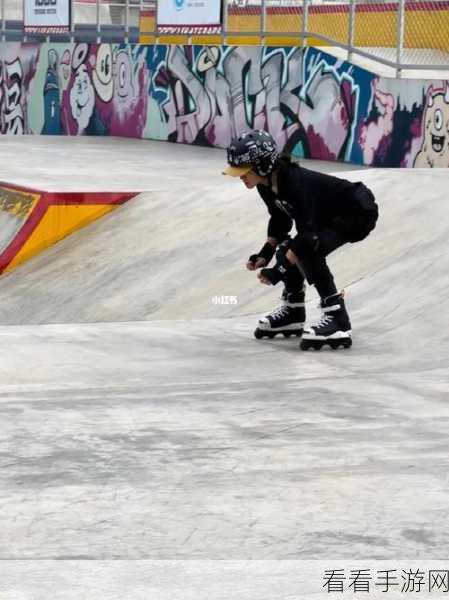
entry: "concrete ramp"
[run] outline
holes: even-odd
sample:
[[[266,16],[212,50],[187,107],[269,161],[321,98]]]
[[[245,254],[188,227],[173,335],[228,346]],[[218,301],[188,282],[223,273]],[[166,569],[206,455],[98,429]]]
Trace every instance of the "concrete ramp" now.
[[[65,240],[12,275],[3,277],[0,322],[6,324],[70,323],[223,317],[255,314],[272,307],[281,290],[260,285],[255,276],[244,269],[246,258],[261,246],[265,236],[267,217],[265,208],[256,192],[247,192],[241,184],[216,174],[210,169],[210,182],[167,181],[166,188],[143,193],[125,206]],[[449,235],[445,189],[448,178],[447,171],[415,170],[371,170],[344,174],[351,180],[363,180],[374,192],[381,207],[381,216],[376,231],[364,242],[343,248],[331,257],[338,285],[347,289],[350,308],[372,317],[378,324],[380,336],[385,331],[381,320],[391,313],[398,326],[408,326],[406,315],[422,313],[423,318],[414,318],[423,324],[440,317],[424,308],[438,302],[438,294],[432,292],[446,283],[441,275],[448,270],[447,242]],[[309,299],[316,297],[311,287]],[[24,292],[33,289],[32,297]]]
[[[354,347],[347,351],[299,352],[297,339],[255,340],[252,334],[259,311],[273,308],[280,290],[263,287],[243,267],[246,258],[265,238],[266,214],[256,194],[246,192],[240,183],[217,175],[223,156],[203,150],[165,146],[142,166],[148,174],[142,195],[1,278],[0,445],[0,544],[8,561],[2,581],[12,593],[48,588],[48,570],[39,559],[71,559],[51,563],[54,596],[62,599],[98,595],[98,576],[92,561],[106,573],[107,561],[114,560],[114,575],[103,597],[112,600],[117,589],[131,600],[147,597],[151,561],[179,560],[173,580],[184,597],[193,600],[323,598],[324,570],[371,568],[374,588],[377,569],[437,569],[449,550],[444,522],[448,504],[449,342],[446,303],[449,290],[448,171],[367,170],[343,175],[367,183],[377,196],[382,213],[377,230],[364,242],[341,249],[331,258],[339,286],[346,288],[354,330]],[[205,564],[214,564],[214,582],[219,582],[229,558],[239,561],[225,586],[212,589],[205,584]],[[198,591],[179,581],[191,572],[193,558],[197,560]],[[265,561],[244,590],[238,573],[250,573],[256,559]],[[159,577],[156,598],[176,598],[166,580]],[[220,296],[237,297],[237,304],[213,303]],[[308,312],[313,319],[316,299],[311,290]],[[342,599],[355,597],[346,582]],[[80,580],[85,594],[74,596]]]
[[[7,273],[78,229],[112,211],[118,206],[134,197],[133,193],[58,193],[35,190],[0,182],[0,274]]]

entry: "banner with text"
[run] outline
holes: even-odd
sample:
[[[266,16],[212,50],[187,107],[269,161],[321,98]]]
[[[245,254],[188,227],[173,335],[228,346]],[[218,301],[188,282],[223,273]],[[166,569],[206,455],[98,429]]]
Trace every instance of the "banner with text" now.
[[[70,0],[24,0],[24,31],[30,33],[34,32],[43,33],[63,33],[70,31],[71,19],[71,4]]]
[[[207,34],[216,34],[221,32],[221,0],[165,0],[165,2],[158,2],[157,13],[157,25],[159,34],[186,34],[186,35],[202,33]]]

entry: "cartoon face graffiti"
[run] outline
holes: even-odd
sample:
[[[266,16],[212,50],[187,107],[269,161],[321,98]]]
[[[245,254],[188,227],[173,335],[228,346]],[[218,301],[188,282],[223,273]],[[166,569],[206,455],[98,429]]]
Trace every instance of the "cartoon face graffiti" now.
[[[70,91],[70,102],[73,118],[77,121],[79,129],[78,133],[80,133],[86,128],[93,113],[95,102],[95,91],[89,76],[86,65],[82,64],[76,72],[74,81]]]
[[[112,64],[112,48],[110,44],[100,44],[97,51],[96,62],[92,77],[94,86],[98,97],[104,102],[110,102],[113,96],[113,89]]]
[[[432,149],[435,153],[439,154],[443,151],[445,143],[446,137],[444,129],[444,106],[437,106],[433,112],[429,119],[428,124]],[[441,105],[441,99],[438,103],[438,98],[437,103]]]
[[[123,100],[128,99],[132,99],[134,95],[133,72],[131,59],[127,51],[119,51],[115,57],[115,91],[118,97]]]
[[[449,86],[446,86],[446,90],[436,92],[431,87],[427,97],[426,109],[424,116],[424,137],[421,149],[415,160],[415,166],[449,167]]]

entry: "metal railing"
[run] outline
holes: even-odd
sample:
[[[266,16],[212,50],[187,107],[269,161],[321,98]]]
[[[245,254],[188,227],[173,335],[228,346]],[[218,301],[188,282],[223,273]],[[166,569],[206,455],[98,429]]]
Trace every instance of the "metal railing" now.
[[[202,34],[169,36],[158,31],[156,22],[157,0],[72,0],[72,26],[70,32],[62,34],[25,34],[23,30],[21,0],[0,0],[2,40],[59,41],[178,43],[289,45],[317,45],[340,58],[354,62],[363,61],[366,66],[385,70],[382,74],[396,76],[414,71],[425,72],[435,71],[439,75],[449,71],[449,0],[305,0],[223,0],[223,13],[222,32],[218,37]]]

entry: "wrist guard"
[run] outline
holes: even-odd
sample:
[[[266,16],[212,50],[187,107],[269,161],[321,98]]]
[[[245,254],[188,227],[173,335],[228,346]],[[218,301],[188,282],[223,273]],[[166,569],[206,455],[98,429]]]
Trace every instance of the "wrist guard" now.
[[[255,263],[259,258],[263,258],[266,262],[267,265],[273,257],[275,253],[275,249],[270,243],[266,242],[259,252],[258,254],[252,254],[249,258],[249,262]]]
[[[276,264],[273,268],[263,269],[261,271],[261,275],[270,281],[272,285],[275,285],[285,278],[291,265],[285,256],[281,256],[278,260]]]

